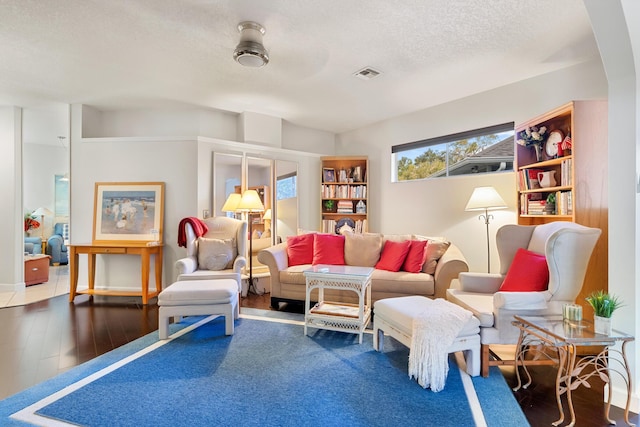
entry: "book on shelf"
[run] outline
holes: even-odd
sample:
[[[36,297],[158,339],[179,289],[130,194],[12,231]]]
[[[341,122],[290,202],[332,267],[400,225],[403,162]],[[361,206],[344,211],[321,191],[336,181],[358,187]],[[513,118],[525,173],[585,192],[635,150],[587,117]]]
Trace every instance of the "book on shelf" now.
[[[570,158],[571,159],[566,159],[562,161],[561,166],[561,183],[560,185],[564,186],[568,186],[572,185],[572,178],[571,174],[572,168],[572,159]]]
[[[353,207],[353,203],[349,200],[339,200],[337,206],[337,213],[354,213]]]

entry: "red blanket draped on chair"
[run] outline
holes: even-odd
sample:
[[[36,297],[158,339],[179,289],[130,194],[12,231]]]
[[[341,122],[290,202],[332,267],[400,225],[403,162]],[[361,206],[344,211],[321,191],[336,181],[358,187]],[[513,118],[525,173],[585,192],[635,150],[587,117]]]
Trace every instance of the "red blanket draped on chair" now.
[[[177,242],[179,247],[186,247],[186,224],[190,224],[192,227],[197,237],[204,235],[208,230],[207,225],[203,221],[198,218],[194,217],[186,217],[181,220],[179,224],[178,236],[178,240]]]

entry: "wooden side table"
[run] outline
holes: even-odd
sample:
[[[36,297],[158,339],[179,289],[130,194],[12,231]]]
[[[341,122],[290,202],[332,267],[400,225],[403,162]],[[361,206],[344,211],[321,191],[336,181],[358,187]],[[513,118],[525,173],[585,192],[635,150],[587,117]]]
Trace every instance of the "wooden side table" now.
[[[163,244],[148,245],[144,243],[127,243],[125,244],[77,244],[69,245],[70,283],[70,290],[69,301],[73,302],[77,294],[124,296],[141,296],[143,305],[147,304],[149,299],[157,296],[162,291],[162,272]],[[95,289],[95,270],[96,258],[97,254],[104,255],[137,255],[141,257],[141,291],[124,291],[101,289]],[[88,254],[88,266],[89,284],[88,289],[77,291],[79,254]],[[151,255],[154,255],[155,279],[156,290],[149,293],[150,261]]]

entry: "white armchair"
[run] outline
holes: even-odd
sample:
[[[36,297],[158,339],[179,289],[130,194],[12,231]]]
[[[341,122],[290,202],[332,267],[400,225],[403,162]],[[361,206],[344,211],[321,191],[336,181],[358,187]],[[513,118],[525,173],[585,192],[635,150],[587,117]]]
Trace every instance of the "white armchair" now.
[[[588,264],[595,245],[601,233],[599,229],[591,228],[570,222],[559,221],[535,226],[507,225],[500,228],[495,237],[500,260],[500,274],[462,272],[456,280],[452,281],[451,286],[447,291],[447,299],[471,311],[480,320],[481,352],[481,368],[483,376],[488,376],[489,366],[507,364],[489,351],[489,346],[500,344],[516,344],[519,336],[519,330],[511,324],[514,315],[535,315],[562,314],[562,305],[574,302],[582,287]],[[549,282],[547,291],[531,292],[499,292],[500,287],[519,248],[545,255],[549,271]]]
[[[204,280],[228,278],[237,280],[239,292],[241,291],[241,273],[246,264],[247,222],[227,217],[213,217],[202,220],[209,230],[202,237],[208,239],[217,239],[221,240],[232,239],[234,248],[231,259],[233,260],[231,268],[215,269],[208,269],[204,266],[199,264],[199,239],[190,223],[185,223],[186,246],[187,256],[176,261],[177,281],[192,280]]]

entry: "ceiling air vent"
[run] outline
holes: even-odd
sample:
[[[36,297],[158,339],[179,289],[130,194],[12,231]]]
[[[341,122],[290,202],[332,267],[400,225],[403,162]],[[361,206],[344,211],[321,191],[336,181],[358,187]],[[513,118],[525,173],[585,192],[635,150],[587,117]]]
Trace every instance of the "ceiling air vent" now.
[[[362,69],[353,74],[355,76],[363,80],[370,80],[380,75],[382,73],[381,72],[373,68],[369,67],[366,67]]]

